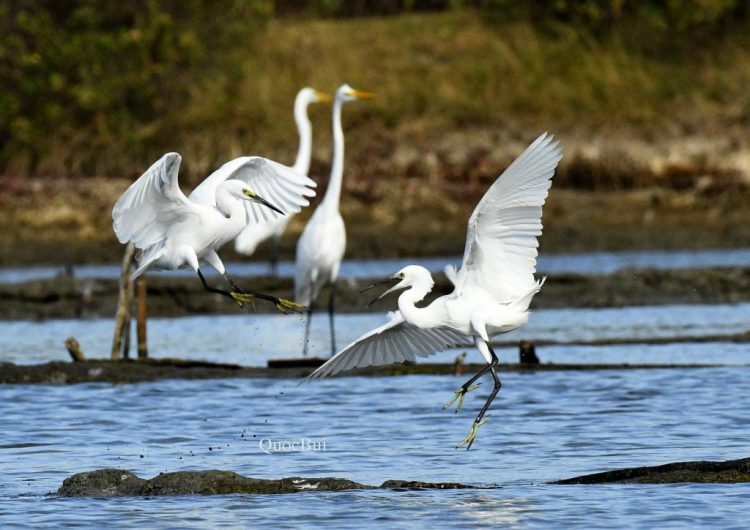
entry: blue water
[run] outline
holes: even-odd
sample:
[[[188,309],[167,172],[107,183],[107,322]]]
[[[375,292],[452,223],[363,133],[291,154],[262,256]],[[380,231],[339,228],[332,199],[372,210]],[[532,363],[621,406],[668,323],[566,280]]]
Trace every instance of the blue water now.
[[[416,376],[385,378],[338,378],[300,387],[292,380],[163,381],[130,385],[22,386],[0,386],[0,416],[5,424],[0,451],[0,524],[34,527],[97,526],[207,528],[290,527],[302,524],[341,527],[380,525],[391,527],[608,527],[745,526],[750,485],[552,486],[547,481],[627,466],[655,465],[675,461],[732,459],[747,456],[750,396],[750,367],[728,368],[502,374],[503,387],[470,452],[453,448],[467,433],[474,415],[486,395],[486,389],[470,393],[459,416],[440,409],[463,379],[452,376]],[[46,498],[72,473],[106,467],[124,468],[144,477],[179,470],[226,469],[257,478],[339,476],[374,485],[393,478],[502,486],[478,491],[397,492],[393,491],[312,492],[270,497],[247,495],[106,500]],[[259,440],[296,441],[302,438],[325,443],[326,451],[262,452]]]
[[[587,309],[537,310],[526,327],[499,338],[504,341],[524,339],[565,343],[536,348],[543,363],[721,364],[714,368],[692,368],[502,373],[503,386],[471,451],[455,450],[487,395],[489,383],[470,393],[459,416],[441,409],[468,375],[330,379],[297,388],[297,380],[170,380],[128,385],[0,385],[0,528],[25,527],[235,528],[308,526],[430,528],[434,527],[587,528],[746,527],[750,485],[667,485],[551,486],[547,481],[618,468],[694,460],[726,460],[750,456],[750,343],[698,342],[699,337],[742,333],[750,330],[750,304]],[[109,499],[64,499],[50,496],[70,474],[107,467],[127,469],[145,478],[171,471],[221,469],[259,478],[339,476],[375,486],[388,479],[458,482],[499,488],[476,490],[400,492],[393,491],[309,492],[271,497],[250,495]],[[303,320],[297,316],[240,314],[149,320],[149,344],[152,357],[176,357],[263,366],[269,358],[298,356],[301,346]],[[108,357],[113,331],[112,319],[0,322],[0,361],[31,363],[68,359],[62,341],[75,335],[89,357]],[[580,256],[540,258],[540,269],[550,272],[610,272],[629,265],[662,267],[745,265],[750,250],[691,253],[636,253]],[[382,312],[337,316],[339,347],[385,321]],[[325,445],[325,451],[263,452],[260,441],[293,442],[303,438]],[[312,322],[312,354],[328,353],[328,322],[322,314]],[[366,263],[349,275],[376,276],[402,265],[396,261]],[[502,362],[516,361],[518,349],[507,344],[497,349]],[[629,339],[633,344],[601,346],[580,343],[606,339]],[[438,354],[433,360],[451,363],[460,349]],[[652,338],[697,340],[662,344],[638,343]],[[0,281],[22,281],[23,277],[1,271]],[[481,357],[470,347],[468,361],[479,362]],[[433,260],[437,271],[447,261]]]
[[[598,252],[575,254],[543,254],[539,256],[537,270],[542,274],[578,273],[583,274],[607,274],[631,267],[643,268],[670,269],[721,267],[744,267],[750,265],[750,248],[744,249],[717,249],[689,251],[650,251]],[[344,260],[339,274],[342,279],[369,278],[391,274],[410,264],[420,264],[434,273],[441,272],[447,264],[461,265],[461,256],[437,258],[414,258],[363,260]],[[30,280],[54,278],[67,273],[63,266],[34,266],[30,267],[0,269],[0,283],[17,283]],[[120,265],[75,265],[68,271],[80,278],[109,279],[119,278]],[[267,263],[255,261],[238,263],[226,263],[227,271],[234,276],[259,276],[269,274]],[[279,262],[278,275],[285,277],[294,277],[294,262]],[[149,274],[194,275],[194,271],[170,271]]]
[[[750,330],[750,303],[736,304],[609,308],[603,309],[559,309],[533,311],[528,324],[513,332],[496,337],[505,344],[523,339],[564,343],[619,339],[646,341],[650,339],[676,339],[744,333]],[[302,317],[292,315],[236,314],[232,315],[148,319],[149,350],[152,357],[173,357],[265,367],[268,358],[287,358],[300,356],[304,329]],[[63,342],[69,335],[77,338],[85,354],[92,358],[109,356],[114,326],[112,319],[86,320],[14,321],[0,322],[0,336],[12,337],[0,355],[0,360],[24,364],[69,359]],[[652,345],[637,344],[604,347],[596,346],[542,346],[537,352],[542,360],[560,363],[621,362],[637,363],[744,364],[750,363],[746,344],[725,343],[709,345],[689,342]],[[385,313],[336,315],[336,327],[340,348],[350,343],[366,332],[387,322]],[[328,317],[322,314],[314,317],[311,326],[310,354],[327,356],[330,352]],[[503,346],[496,350],[503,363],[517,360],[516,347]],[[453,362],[457,353],[455,349],[434,356],[430,361]],[[479,354],[469,347],[471,354],[467,361],[482,362]]]

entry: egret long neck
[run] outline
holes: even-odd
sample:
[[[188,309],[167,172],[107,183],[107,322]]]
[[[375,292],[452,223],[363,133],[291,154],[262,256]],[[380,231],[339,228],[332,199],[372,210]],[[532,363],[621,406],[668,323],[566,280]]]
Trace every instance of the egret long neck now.
[[[227,241],[235,238],[247,225],[249,220],[247,211],[241,200],[234,197],[220,184],[216,191],[216,204],[217,208],[226,219],[225,223],[229,227],[226,231]]]
[[[431,292],[433,283],[431,282],[417,283],[400,295],[398,302],[398,306],[401,313],[408,322],[420,328],[429,328],[436,325],[434,319],[430,318],[431,313],[430,306],[423,308],[418,308],[415,304],[423,300],[428,293]]]
[[[305,175],[309,175],[309,169],[311,158],[312,126],[307,114],[307,101],[299,97],[295,104],[294,114],[295,120],[298,130],[300,141],[299,147],[295,163],[293,167],[294,170]]]
[[[338,210],[339,203],[342,184],[344,157],[344,136],[341,121],[341,116],[343,101],[337,98],[334,103],[332,124],[333,132],[333,160],[331,174],[326,193],[321,205],[327,208]]]

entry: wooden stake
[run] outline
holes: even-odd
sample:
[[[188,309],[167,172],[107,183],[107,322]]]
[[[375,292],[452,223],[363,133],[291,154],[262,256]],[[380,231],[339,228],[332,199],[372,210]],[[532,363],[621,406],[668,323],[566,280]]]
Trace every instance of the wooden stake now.
[[[78,341],[74,337],[70,337],[65,341],[65,345],[72,358],[73,362],[83,362],[86,360],[83,352]]]
[[[138,301],[137,310],[137,340],[138,358],[141,359],[148,357],[146,325],[147,313],[147,299],[146,301],[147,292],[146,279],[145,274],[140,276],[136,279],[137,287],[137,297]]]
[[[115,361],[119,360],[121,351],[123,335],[126,322],[129,324],[130,302],[129,294],[130,274],[131,265],[135,254],[135,246],[130,242],[126,247],[122,263],[121,271],[119,297],[113,342],[111,353],[111,359]]]

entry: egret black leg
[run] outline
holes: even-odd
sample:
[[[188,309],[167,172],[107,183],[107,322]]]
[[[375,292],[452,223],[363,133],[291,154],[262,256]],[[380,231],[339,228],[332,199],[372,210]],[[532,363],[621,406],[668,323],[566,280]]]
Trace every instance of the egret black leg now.
[[[199,269],[197,272],[202,283],[205,289],[210,292],[220,294],[231,298],[231,293],[228,291],[211,286],[207,282],[204,276]],[[230,280],[230,284],[232,283]]]
[[[298,304],[272,296],[245,290],[236,285],[232,279],[228,275],[224,274],[225,279],[229,282],[233,289],[232,292],[215,287],[209,285],[199,268],[197,272],[202,282],[204,287],[207,291],[222,295],[231,298],[241,306],[245,303],[252,303],[253,299],[256,298],[274,303],[279,310],[285,313],[288,310],[299,312],[305,308]]]
[[[459,402],[456,409],[457,414],[460,410],[465,398],[466,393],[479,387],[479,384],[472,386],[471,385],[489,371],[494,370],[494,368],[498,362],[498,359],[488,342],[486,343],[491,354],[491,362],[474,376],[460,387],[458,391],[457,390],[454,397],[450,402],[444,406],[443,410],[447,409],[450,405],[460,398]]]
[[[483,369],[479,374],[466,383],[462,390],[469,385],[485,372],[490,371],[494,380],[494,386],[492,391],[485,404],[480,411],[473,424],[469,434],[456,448],[457,449],[463,445],[468,443],[467,450],[472,446],[476,436],[478,427],[484,424],[490,418],[483,419],[485,414],[499,391],[501,387],[501,383],[496,373],[495,367],[499,361],[494,351],[488,342],[486,343],[492,358],[492,360],[487,368]]]
[[[330,332],[331,342],[331,354],[332,356],[336,354],[336,341],[335,336],[334,317],[335,303],[334,305],[335,287],[335,282],[330,284],[330,290],[329,305],[328,309],[329,317]]]
[[[478,423],[481,421],[489,407],[492,402],[501,388],[501,383],[496,373],[494,366],[493,366],[490,371],[494,379],[494,386],[492,391],[485,404],[479,413],[474,423]]]
[[[485,374],[490,371],[494,372],[494,367],[498,364],[498,359],[494,352],[489,344],[487,344],[492,356],[492,361],[485,367],[468,381],[461,387],[466,390],[470,386],[477,380]]]
[[[303,342],[303,350],[302,355],[305,356],[307,355],[309,335],[310,325],[314,308],[314,303],[311,302],[307,310],[307,315],[305,324],[305,328]]]
[[[235,293],[246,294],[262,300],[265,300],[276,304],[280,303],[280,299],[277,297],[243,289],[236,284],[228,275],[229,274],[223,273],[225,278],[232,287]],[[205,280],[204,283],[205,286]]]

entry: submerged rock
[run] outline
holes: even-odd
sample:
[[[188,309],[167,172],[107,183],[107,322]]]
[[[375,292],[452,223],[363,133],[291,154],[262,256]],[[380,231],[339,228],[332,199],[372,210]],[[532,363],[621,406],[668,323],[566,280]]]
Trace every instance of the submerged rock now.
[[[62,487],[57,492],[57,496],[68,497],[168,496],[202,494],[200,495],[233,494],[274,494],[293,493],[305,491],[332,491],[386,489],[402,490],[407,489],[469,489],[474,487],[456,483],[433,483],[397,480],[386,481],[378,488],[374,486],[360,484],[346,479],[326,477],[320,478],[309,478],[295,477],[279,479],[258,479],[243,476],[233,472],[217,470],[199,471],[185,471],[161,474],[151,479],[143,479],[128,471],[113,469],[103,469],[79,473],[64,480]]]
[[[750,482],[750,458],[719,462],[707,461],[678,462],[659,466],[651,466],[635,468],[628,468],[581,476],[554,482],[551,484],[599,484],[622,483],[657,484],[690,482],[697,483],[741,483]]]

